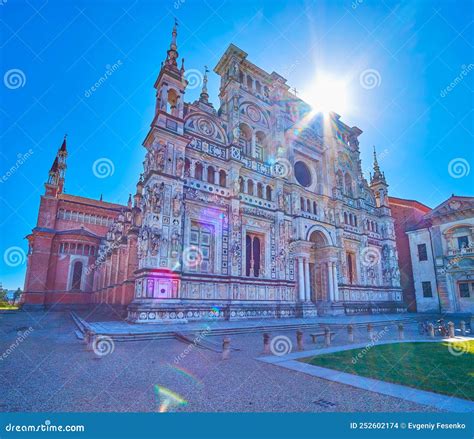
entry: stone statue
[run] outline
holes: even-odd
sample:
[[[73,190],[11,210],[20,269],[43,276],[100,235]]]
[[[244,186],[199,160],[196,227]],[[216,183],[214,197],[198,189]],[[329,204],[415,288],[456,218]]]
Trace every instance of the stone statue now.
[[[177,192],[174,197],[173,200],[173,215],[176,217],[180,216],[181,212],[182,200],[182,194],[179,192]]]
[[[177,161],[176,168],[176,175],[181,178],[182,176],[183,178],[184,161],[183,157],[179,157]]]

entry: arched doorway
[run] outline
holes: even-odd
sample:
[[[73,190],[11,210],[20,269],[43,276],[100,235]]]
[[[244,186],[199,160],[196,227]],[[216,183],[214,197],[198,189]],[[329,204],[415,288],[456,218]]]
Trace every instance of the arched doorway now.
[[[82,277],[83,267],[83,263],[80,261],[75,261],[73,267],[72,277],[71,288],[73,290],[81,290]]]
[[[314,230],[309,236],[309,240],[311,243],[309,259],[310,286],[311,290],[310,294],[312,302],[327,301],[329,300],[329,280],[328,257],[327,249],[329,245],[327,237],[320,230]]]

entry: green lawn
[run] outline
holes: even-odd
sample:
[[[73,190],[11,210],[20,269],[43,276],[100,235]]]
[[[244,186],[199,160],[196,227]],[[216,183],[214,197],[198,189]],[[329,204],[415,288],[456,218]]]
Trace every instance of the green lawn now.
[[[433,343],[401,343],[373,346],[363,349],[356,349],[302,359],[301,361],[326,368],[339,370],[349,373],[404,385],[433,392],[454,396],[474,401],[474,340],[452,343],[447,342]]]

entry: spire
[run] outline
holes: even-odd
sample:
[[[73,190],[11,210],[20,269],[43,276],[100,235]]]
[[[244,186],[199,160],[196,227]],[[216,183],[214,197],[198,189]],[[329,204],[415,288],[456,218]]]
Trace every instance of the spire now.
[[[371,185],[378,183],[381,183],[386,184],[385,177],[383,173],[381,171],[378,163],[376,149],[374,145],[373,147],[373,158],[374,156],[373,168],[374,172],[372,176],[372,173],[371,176],[370,181]]]
[[[199,101],[200,101],[207,104],[208,103],[209,93],[208,95],[207,85],[208,79],[207,74],[209,71],[207,66],[204,66],[204,73],[202,90],[200,96]]]
[[[67,152],[66,142],[67,136],[67,134],[65,134],[64,137],[63,142],[59,150],[59,151],[63,152]]]
[[[177,69],[177,60],[178,56],[177,47],[177,32],[178,22],[176,18],[175,17],[175,21],[174,26],[172,32],[172,37],[170,45],[170,49],[167,52],[167,56],[165,64],[173,68]]]

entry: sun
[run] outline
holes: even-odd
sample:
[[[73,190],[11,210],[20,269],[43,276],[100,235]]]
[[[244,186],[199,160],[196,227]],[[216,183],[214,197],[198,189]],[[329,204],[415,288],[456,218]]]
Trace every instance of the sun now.
[[[325,74],[319,74],[314,79],[314,80],[308,88],[308,90],[302,92],[303,99],[310,104],[314,113],[318,113],[321,112],[325,114],[333,111],[339,114],[346,114],[349,110],[349,97],[346,82],[341,79],[337,79]]]

